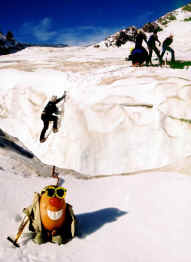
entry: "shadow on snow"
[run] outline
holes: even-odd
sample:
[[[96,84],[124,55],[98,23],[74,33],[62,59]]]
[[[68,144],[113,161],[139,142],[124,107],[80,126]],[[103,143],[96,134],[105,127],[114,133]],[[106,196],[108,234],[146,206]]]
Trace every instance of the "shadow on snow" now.
[[[107,208],[88,213],[81,214],[76,216],[77,218],[78,223],[78,227],[79,229],[77,233],[77,237],[81,238],[85,238],[86,236],[91,234],[98,230],[107,223],[111,223],[117,221],[118,218],[128,213],[127,211],[123,211],[118,209],[119,208]]]

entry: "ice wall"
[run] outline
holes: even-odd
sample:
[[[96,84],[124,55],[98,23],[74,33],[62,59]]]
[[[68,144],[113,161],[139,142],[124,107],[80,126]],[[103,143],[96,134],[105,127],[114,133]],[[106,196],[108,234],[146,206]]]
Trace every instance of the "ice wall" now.
[[[126,68],[112,74],[108,71],[102,72],[87,79],[87,75],[66,73],[53,71],[23,72],[15,70],[1,70],[0,108],[1,128],[10,134],[17,137],[38,157],[45,163],[64,168],[73,169],[81,173],[89,175],[114,174],[132,172],[165,166],[191,154],[191,125],[188,120],[191,119],[191,83],[189,70],[153,69],[142,68],[138,70],[134,68]],[[64,90],[68,90],[69,95],[64,107],[64,114],[58,134],[50,134],[48,141],[42,144],[38,142],[42,126],[40,115],[43,108],[52,94],[62,95]]]

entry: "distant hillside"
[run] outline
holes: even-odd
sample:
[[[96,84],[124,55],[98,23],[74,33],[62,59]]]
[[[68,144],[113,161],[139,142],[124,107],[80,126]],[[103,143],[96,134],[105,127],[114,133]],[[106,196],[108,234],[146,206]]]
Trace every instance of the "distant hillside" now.
[[[24,44],[28,47],[33,47],[31,46],[38,47],[54,47],[59,48],[68,47],[68,45],[64,44],[53,44],[49,43],[45,44],[35,44],[31,43],[29,44]]]
[[[173,11],[169,12],[163,16],[159,18],[156,22],[162,26],[164,28],[168,26],[171,22],[175,21],[190,22],[191,20],[191,2],[186,5]]]
[[[14,53],[23,49],[27,47],[35,46],[40,47],[54,47],[61,48],[66,47],[69,45],[61,44],[41,44],[21,43],[15,40],[12,32],[9,31],[5,36],[1,31],[0,34],[0,55],[6,55],[12,53]]]
[[[185,33],[185,29],[187,34],[188,23],[190,28],[191,26],[190,27],[191,19],[191,2],[186,5],[182,6],[182,7],[168,13],[159,18],[155,21],[146,23],[142,28],[138,28],[134,26],[130,26],[126,28],[124,28],[117,32],[105,38],[105,40],[95,46],[95,47],[104,46],[108,47],[112,46],[116,46],[119,47],[125,44],[129,41],[134,42],[138,30],[141,29],[146,33],[151,33],[155,30],[159,32],[164,31],[165,36],[165,32],[174,33],[180,34],[182,38],[182,36],[181,32],[184,32],[185,37],[186,37]]]

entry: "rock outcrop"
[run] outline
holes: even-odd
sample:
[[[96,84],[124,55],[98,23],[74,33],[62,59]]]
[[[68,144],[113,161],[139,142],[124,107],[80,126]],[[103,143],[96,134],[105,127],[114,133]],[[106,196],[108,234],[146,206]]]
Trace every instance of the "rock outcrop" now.
[[[14,38],[12,33],[10,32],[8,32],[6,36],[4,35],[0,32],[0,55],[4,55],[16,52],[25,48],[25,45],[16,41]]]
[[[145,24],[142,28],[144,32],[151,33],[155,31],[159,32],[160,31],[163,29],[155,22],[149,22]]]
[[[135,41],[135,37],[137,33],[137,28],[135,26],[131,26],[125,29],[119,30],[121,31],[114,33],[116,34],[111,35],[105,39],[105,43],[104,41],[106,47],[115,46],[119,47],[124,44],[128,41]]]

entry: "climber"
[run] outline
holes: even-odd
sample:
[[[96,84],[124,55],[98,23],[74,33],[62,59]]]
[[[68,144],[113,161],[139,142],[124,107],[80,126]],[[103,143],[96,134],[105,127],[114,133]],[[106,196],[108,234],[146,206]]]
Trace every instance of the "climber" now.
[[[44,243],[48,241],[59,244],[63,244],[68,242],[70,240],[75,236],[76,224],[76,218],[73,212],[72,206],[65,202],[66,190],[65,188],[55,185],[49,185],[42,190],[40,194],[35,191],[32,205],[27,208],[25,207],[23,211],[29,220],[29,230],[33,232],[33,241],[38,244]]]
[[[63,96],[59,98],[56,97],[58,96],[52,96],[51,100],[48,102],[43,111],[41,115],[41,120],[43,121],[44,125],[43,129],[42,129],[40,137],[40,141],[41,143],[46,141],[45,134],[49,126],[49,122],[52,121],[53,121],[53,131],[54,133],[58,132],[58,125],[57,127],[58,117],[55,115],[59,115],[59,111],[56,105],[58,103],[63,100],[66,96],[66,91],[65,91]]]
[[[145,60],[147,61],[148,54],[146,50],[143,46],[143,42],[144,40],[147,45],[147,39],[146,35],[142,30],[138,30],[135,36],[135,47],[131,52],[130,57],[129,55],[129,60],[133,60],[132,61],[133,66],[138,66],[142,65],[142,64]]]
[[[143,39],[147,44],[147,38],[145,33],[141,30],[139,30],[135,37],[135,48],[138,48],[142,47]]]
[[[162,46],[162,50],[163,48],[161,55],[161,59],[162,59],[166,51],[169,51],[171,54],[171,62],[174,62],[175,60],[175,56],[174,51],[170,46],[173,41],[173,36],[172,34],[164,40]]]
[[[155,44],[155,42],[158,42],[160,47],[161,43],[158,38],[157,31],[154,31],[152,35],[150,37],[148,41],[149,56],[149,60],[148,58],[150,64],[152,65],[152,55],[153,51],[155,52],[159,60],[160,64],[162,64],[162,61],[159,50],[158,49]]]
[[[135,37],[135,47],[131,52],[128,60],[132,60],[133,67],[134,66],[141,66],[145,61],[148,62],[148,53],[145,48],[144,48],[142,44],[143,44],[143,39],[147,44],[147,38],[145,34],[142,30],[139,30]]]

